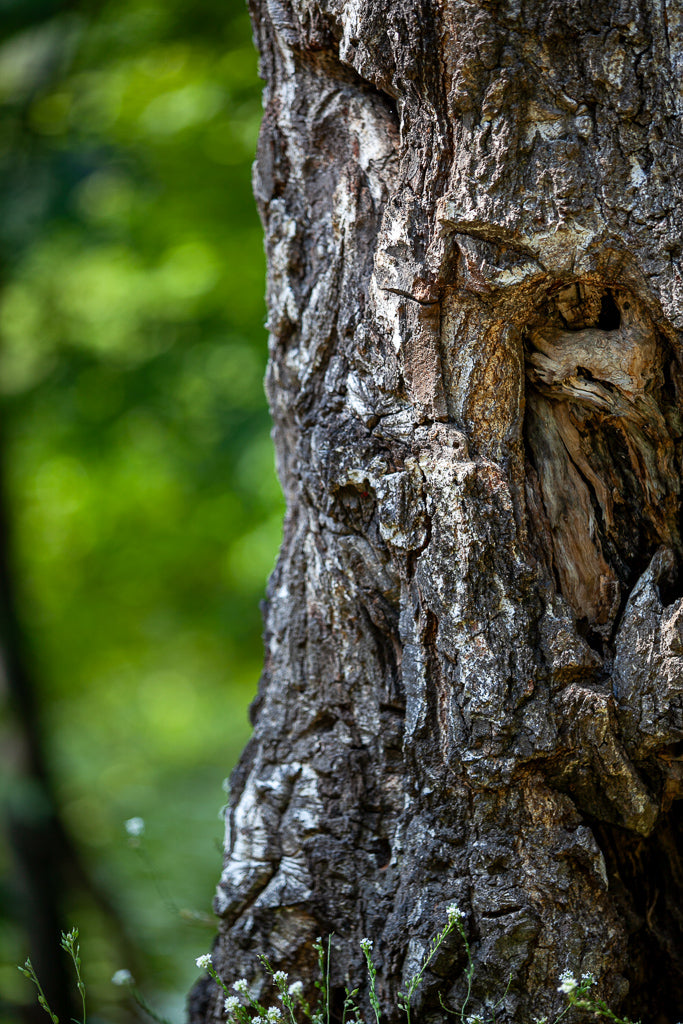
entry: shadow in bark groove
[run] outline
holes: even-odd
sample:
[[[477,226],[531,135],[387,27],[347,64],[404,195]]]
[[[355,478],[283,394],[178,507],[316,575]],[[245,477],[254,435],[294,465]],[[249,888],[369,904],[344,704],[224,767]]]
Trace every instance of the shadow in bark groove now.
[[[644,838],[615,826],[595,821],[590,824],[605,858],[610,890],[629,931],[629,974],[631,990],[621,1011],[633,1019],[646,1021],[650,1024],[675,1024],[679,1021],[683,1004],[683,827],[683,806],[679,803],[663,816],[650,837]]]

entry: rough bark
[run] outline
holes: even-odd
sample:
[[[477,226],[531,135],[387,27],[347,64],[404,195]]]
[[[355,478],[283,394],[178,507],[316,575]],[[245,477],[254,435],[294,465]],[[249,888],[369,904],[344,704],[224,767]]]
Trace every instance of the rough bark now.
[[[251,0],[267,90],[254,184],[266,231],[271,358],[267,380],[279,469],[288,504],[281,556],[267,593],[265,669],[253,711],[254,735],[233,778],[224,867],[215,904],[222,921],[214,960],[226,980],[243,974],[264,985],[255,954],[310,981],[310,940],[334,931],[332,979],[337,1002],[345,984],[363,982],[359,938],[373,937],[387,1024],[400,1019],[394,999],[454,900],[465,912],[476,965],[475,1003],[511,984],[498,1021],[526,1021],[559,1008],[558,973],[592,971],[611,1004],[653,1022],[674,1022],[683,1006],[683,864],[680,859],[683,719],[683,619],[680,509],[683,292],[680,278],[683,15],[676,0]],[[463,948],[454,940],[425,977],[417,1019],[443,1019],[435,993],[457,1008],[464,995]],[[206,982],[193,993],[191,1016],[196,1023],[221,1019],[220,995]]]

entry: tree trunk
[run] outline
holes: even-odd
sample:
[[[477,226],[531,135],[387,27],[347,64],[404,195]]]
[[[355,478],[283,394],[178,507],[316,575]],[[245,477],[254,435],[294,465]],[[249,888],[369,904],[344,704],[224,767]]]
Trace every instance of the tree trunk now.
[[[228,983],[243,974],[266,989],[257,953],[310,984],[314,972],[310,942],[333,931],[333,1011],[337,1013],[345,984],[363,984],[361,936],[373,938],[384,1021],[400,1021],[395,994],[414,972],[452,902],[462,908],[475,966],[472,1013],[511,984],[496,1020],[521,1022],[559,1010],[558,974],[594,972],[600,996],[651,1023],[678,1021],[683,1003],[683,818],[676,800],[683,792],[683,588],[680,510],[683,294],[679,266],[682,239],[681,154],[683,15],[675,0],[251,0],[267,93],[255,178],[268,249],[271,358],[267,381],[280,474],[288,504],[282,552],[267,595],[265,668],[253,714],[255,733],[233,777],[224,867],[215,904],[222,921],[213,961]],[[453,935],[425,976],[413,1019],[444,1020],[438,997],[457,1010],[466,993],[464,945]],[[193,993],[191,1016],[195,1023],[224,1019],[221,993],[207,980]]]

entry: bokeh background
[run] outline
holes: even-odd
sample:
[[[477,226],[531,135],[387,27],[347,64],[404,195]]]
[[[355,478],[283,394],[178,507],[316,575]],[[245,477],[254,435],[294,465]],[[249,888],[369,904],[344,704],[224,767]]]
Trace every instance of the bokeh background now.
[[[263,242],[249,182],[261,111],[257,63],[247,14],[240,0],[91,0],[0,0],[0,658],[3,842],[0,854],[0,1020],[37,1020],[32,988],[15,967],[29,954],[60,998],[59,928],[78,924],[91,1023],[138,1019],[109,978],[126,966],[162,1013],[180,1022],[197,955],[209,949],[215,928],[210,906],[221,863],[223,784],[249,735],[247,708],[256,688],[262,655],[260,601],[279,546],[283,505],[275,470],[262,382],[266,357]],[[127,836],[123,823],[136,815],[145,820],[139,843]]]

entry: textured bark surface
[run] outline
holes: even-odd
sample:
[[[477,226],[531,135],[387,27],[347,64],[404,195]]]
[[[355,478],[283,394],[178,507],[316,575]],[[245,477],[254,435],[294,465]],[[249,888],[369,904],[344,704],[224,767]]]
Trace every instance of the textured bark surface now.
[[[334,931],[332,981],[337,1006],[344,984],[363,983],[359,938],[373,937],[387,1023],[400,1020],[394,999],[454,900],[465,912],[476,965],[473,1010],[513,978],[498,1021],[522,1022],[558,1009],[557,977],[563,969],[598,974],[600,995],[652,1024],[678,1021],[683,1003],[683,820],[677,799],[683,792],[683,588],[680,514],[683,291],[680,274],[683,13],[675,0],[251,0],[267,92],[254,184],[266,231],[271,354],[268,382],[279,468],[288,504],[282,553],[267,596],[265,668],[254,710],[254,736],[233,778],[224,867],[215,904],[222,921],[213,961],[227,981],[244,974],[263,987],[256,952],[305,981],[312,977],[310,940]],[[442,1020],[437,991],[457,1008],[465,991],[461,944],[446,945],[421,989],[418,1021]],[[190,999],[193,1024],[222,1019],[220,994],[205,981]]]

